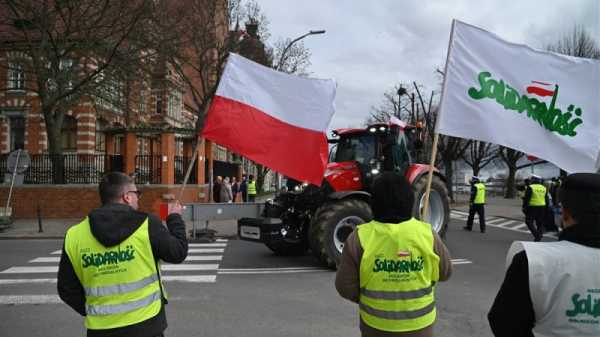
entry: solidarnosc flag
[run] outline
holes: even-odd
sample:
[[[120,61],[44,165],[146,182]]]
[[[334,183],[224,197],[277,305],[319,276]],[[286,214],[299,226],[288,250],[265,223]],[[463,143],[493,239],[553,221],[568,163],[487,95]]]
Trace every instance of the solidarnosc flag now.
[[[454,20],[446,68],[446,74],[436,131],[442,134],[494,143],[509,147],[548,161],[569,172],[596,172],[599,166],[600,142],[600,60],[571,57],[533,49],[527,46],[508,42],[485,30]]]
[[[250,159],[294,179],[320,185],[322,181],[328,158],[328,145],[325,133],[333,115],[336,86],[333,80],[312,79],[285,74],[266,67],[231,52],[215,96],[209,109],[202,136]]]

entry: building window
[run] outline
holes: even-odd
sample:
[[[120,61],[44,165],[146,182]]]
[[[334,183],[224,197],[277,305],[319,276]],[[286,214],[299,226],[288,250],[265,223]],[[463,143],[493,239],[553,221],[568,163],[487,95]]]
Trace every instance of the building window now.
[[[114,153],[117,154],[122,154],[121,152],[122,146],[124,143],[124,136],[122,135],[117,135],[119,136],[115,136],[114,147]]]
[[[22,64],[18,63],[9,63],[8,74],[8,88],[14,90],[25,90],[25,74],[24,69]]]
[[[173,118],[177,120],[181,120],[182,118],[182,96],[181,92],[177,90],[172,90],[169,96],[168,107],[168,116]]]
[[[106,125],[107,123],[101,119],[96,120],[95,139],[95,148],[96,152],[106,152],[106,135],[104,132],[106,129]]]
[[[25,137],[25,118],[21,116],[16,116],[14,117],[10,117],[10,152],[18,149],[24,149]]]
[[[148,155],[151,153],[150,144],[151,143],[149,138],[143,137],[138,137],[137,140],[137,155]]]
[[[162,96],[159,92],[158,94],[155,94],[156,108],[156,114],[162,114],[163,112],[163,103]]]
[[[76,151],[77,147],[77,121],[74,117],[70,116],[65,116],[64,118],[61,135],[62,143],[63,150],[68,151]]]
[[[146,104],[145,91],[142,89],[140,92],[139,112],[141,113],[145,113],[146,108]]]
[[[181,138],[176,138],[175,141],[175,155],[178,156],[183,156],[183,148],[184,140]]]

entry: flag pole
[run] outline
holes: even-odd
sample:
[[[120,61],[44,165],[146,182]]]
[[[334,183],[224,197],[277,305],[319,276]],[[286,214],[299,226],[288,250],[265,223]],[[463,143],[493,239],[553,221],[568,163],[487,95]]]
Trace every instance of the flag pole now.
[[[186,172],[183,183],[176,200],[179,201],[181,200],[183,193],[185,189],[193,168],[196,160],[197,160],[199,149],[199,145],[201,144],[201,140],[199,134],[197,137],[196,144],[194,147],[193,154],[192,158]]]
[[[437,156],[438,143],[439,139],[439,134],[437,131],[437,127],[439,119],[441,115],[441,108],[445,93],[446,89],[446,84],[448,65],[448,61],[450,56],[453,38],[454,36],[454,30],[456,19],[453,19],[451,29],[447,53],[447,57],[444,72],[444,77],[442,95],[440,99],[440,109],[438,112],[434,129],[434,135],[432,147],[432,153],[428,170],[428,175],[425,194],[424,198],[423,207],[421,210],[421,218],[424,222],[428,214],[430,195],[434,167],[435,165],[435,160]]]

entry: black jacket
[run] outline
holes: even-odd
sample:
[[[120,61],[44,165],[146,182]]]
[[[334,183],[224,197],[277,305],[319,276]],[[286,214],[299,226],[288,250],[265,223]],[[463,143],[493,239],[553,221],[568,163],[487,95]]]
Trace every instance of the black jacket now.
[[[160,260],[171,263],[180,263],[186,258],[188,250],[185,228],[185,224],[179,214],[171,214],[167,219],[167,225],[168,229],[164,227],[161,220],[154,216],[134,209],[124,204],[107,204],[93,211],[88,215],[92,233],[97,240],[105,246],[109,247],[119,244],[136,231],[146,218],[149,218],[149,236],[155,261]],[[85,297],[83,288],[75,272],[63,244],[63,249],[59,267],[57,285],[58,293],[61,299],[81,315],[85,316]],[[164,300],[159,314],[150,319],[127,327],[103,330],[88,330],[87,335],[91,337],[110,336],[147,337],[160,335],[166,329],[167,325],[164,307],[166,300]]]
[[[508,269],[503,283],[499,291],[488,315],[488,319],[493,332],[496,337],[534,337],[532,330],[535,324],[535,316],[529,288],[528,260],[525,250],[515,255]],[[565,240],[591,247],[600,248],[600,231],[595,224],[590,226],[578,225],[565,229],[559,236],[559,240]]]

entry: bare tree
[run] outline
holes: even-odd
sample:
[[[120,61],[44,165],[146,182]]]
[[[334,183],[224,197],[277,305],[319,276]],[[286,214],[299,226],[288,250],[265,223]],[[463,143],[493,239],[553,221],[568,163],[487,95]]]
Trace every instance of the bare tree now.
[[[516,150],[500,146],[498,149],[498,154],[500,158],[506,165],[508,169],[508,176],[506,182],[506,189],[505,198],[514,198],[516,194],[515,185],[515,181],[517,169],[517,163],[525,154]]]
[[[555,52],[562,54],[579,57],[599,59],[600,57],[600,47],[592,35],[587,32],[583,26],[575,25],[570,33],[565,33],[559,40],[552,44],[547,45],[546,49]]]
[[[470,144],[465,152],[462,157],[469,167],[470,166],[472,169],[474,176],[478,176],[481,170],[494,161],[498,156],[497,146],[493,144],[480,141],[471,141]]]
[[[280,39],[275,42],[273,49],[268,51],[272,53],[273,67],[280,71],[290,74],[294,74],[302,76],[306,76],[309,75],[308,70],[311,64],[310,60],[311,54],[310,50],[305,47],[303,41],[299,41],[291,45],[286,51],[286,47],[292,42],[292,38]],[[285,50],[285,56],[281,56]]]
[[[407,89],[407,85],[400,83],[384,93],[382,101],[379,106],[372,106],[369,118],[365,121],[366,125],[377,123],[386,123],[392,115],[411,124],[415,124],[419,113],[419,105],[415,105],[415,92],[409,88]],[[407,99],[403,97],[409,97]]]
[[[124,109],[123,92],[118,90],[127,76],[134,76],[146,57],[148,63],[151,56],[149,48],[139,43],[144,32],[143,25],[153,14],[153,1],[84,0],[74,1],[2,0],[0,4],[0,29],[5,50],[10,50],[12,55],[7,64],[9,73],[23,72],[24,79],[18,88],[38,98],[48,137],[48,150],[51,155],[60,155],[64,152],[61,140],[63,121],[68,110],[84,101],[103,99],[119,111]],[[62,178],[62,160],[56,160],[53,164],[57,184]],[[16,82],[9,80],[1,90],[14,90]]]

